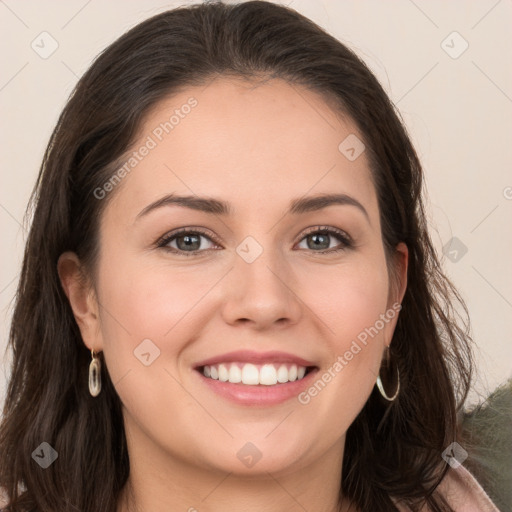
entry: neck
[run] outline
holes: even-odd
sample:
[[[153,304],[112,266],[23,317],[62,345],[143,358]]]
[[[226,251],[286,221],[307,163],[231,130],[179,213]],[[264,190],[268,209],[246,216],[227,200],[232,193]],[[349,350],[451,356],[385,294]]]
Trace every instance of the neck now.
[[[322,456],[308,465],[297,464],[274,471],[257,471],[242,475],[201,466],[164,453],[160,447],[152,446],[150,442],[130,444],[131,435],[128,439],[130,459],[130,475],[119,502],[118,512],[167,512],[171,510],[190,512],[222,512],[243,510],[247,512],[283,512],[311,510],[318,512],[344,512],[349,510],[350,503],[346,500],[340,501],[340,491],[344,436]]]

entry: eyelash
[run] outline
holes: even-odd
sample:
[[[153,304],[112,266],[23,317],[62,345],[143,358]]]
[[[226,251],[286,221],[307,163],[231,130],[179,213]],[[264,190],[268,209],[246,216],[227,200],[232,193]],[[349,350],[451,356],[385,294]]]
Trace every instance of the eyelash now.
[[[187,257],[194,256],[200,253],[217,249],[211,249],[191,251],[183,251],[178,249],[167,247],[168,244],[180,235],[185,234],[190,234],[201,235],[207,238],[211,241],[220,245],[217,240],[204,230],[197,228],[183,228],[165,235],[156,242],[156,246],[172,253],[186,256]],[[338,248],[311,252],[319,254],[335,253],[353,248],[353,242],[350,236],[342,230],[335,228],[324,226],[317,226],[308,229],[299,241],[300,242],[309,235],[314,234],[325,234],[333,236],[339,240],[342,246]]]

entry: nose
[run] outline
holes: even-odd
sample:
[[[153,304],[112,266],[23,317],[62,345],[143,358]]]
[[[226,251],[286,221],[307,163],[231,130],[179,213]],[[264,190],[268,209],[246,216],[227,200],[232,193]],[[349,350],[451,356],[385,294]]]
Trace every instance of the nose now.
[[[224,320],[231,325],[242,324],[250,324],[255,330],[263,330],[275,325],[291,325],[299,322],[303,311],[303,304],[296,292],[292,271],[282,256],[276,250],[266,249],[254,260],[250,263],[238,254],[235,254],[234,267],[229,274],[229,280],[226,284],[226,294],[223,302],[222,313]]]

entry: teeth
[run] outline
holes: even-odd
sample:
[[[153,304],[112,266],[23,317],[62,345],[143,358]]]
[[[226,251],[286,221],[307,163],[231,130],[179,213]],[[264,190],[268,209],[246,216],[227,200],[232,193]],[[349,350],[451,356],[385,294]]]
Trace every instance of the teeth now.
[[[259,379],[259,383],[266,385],[273,385],[277,383],[277,372],[275,368],[272,364],[266,364],[260,369]]]
[[[249,363],[223,363],[223,364],[204,366],[203,371],[203,376],[224,382],[237,383],[241,383],[247,385],[274,385],[278,383],[283,383],[290,382],[304,378],[306,371],[306,367],[287,364],[270,364],[256,365]]]
[[[288,369],[283,365],[281,365],[278,370],[277,373],[277,381],[281,383],[284,383],[289,381]]]
[[[220,364],[218,368],[218,372],[219,380],[224,382],[229,380],[229,373],[228,369],[225,364]]]
[[[242,369],[242,383],[249,385],[255,385],[259,384],[259,372],[257,367],[251,364],[245,364]]]
[[[231,365],[229,372],[229,382],[234,383],[240,383],[242,380],[242,372],[240,368],[236,365]],[[206,371],[206,366],[205,369]]]

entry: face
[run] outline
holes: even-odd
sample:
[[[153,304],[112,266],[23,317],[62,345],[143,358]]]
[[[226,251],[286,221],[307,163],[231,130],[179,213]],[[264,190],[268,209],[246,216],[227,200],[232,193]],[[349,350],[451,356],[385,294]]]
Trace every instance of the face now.
[[[96,193],[99,202],[107,193],[112,195],[101,220],[99,264],[96,283],[97,313],[79,322],[86,345],[103,352],[108,370],[124,407],[125,425],[130,438],[149,453],[204,469],[239,473],[284,472],[320,461],[327,452],[342,456],[345,432],[365,403],[375,383],[385,347],[391,340],[405,283],[393,294],[383,246],[377,199],[365,151],[360,152],[362,135],[351,121],[334,113],[319,95],[275,79],[261,84],[223,78],[202,87],[192,87],[162,102],[148,114],[137,141],[130,150],[124,172]],[[406,271],[407,249],[399,245],[397,254],[403,279]],[[340,196],[333,203],[310,200],[327,194]],[[176,201],[178,196],[187,196],[195,202]]]

